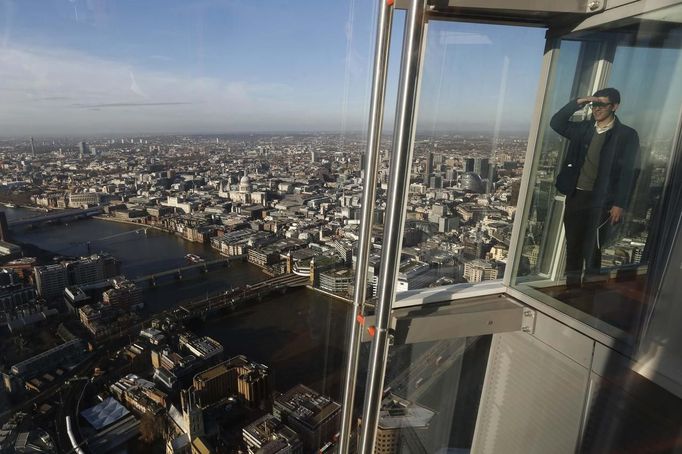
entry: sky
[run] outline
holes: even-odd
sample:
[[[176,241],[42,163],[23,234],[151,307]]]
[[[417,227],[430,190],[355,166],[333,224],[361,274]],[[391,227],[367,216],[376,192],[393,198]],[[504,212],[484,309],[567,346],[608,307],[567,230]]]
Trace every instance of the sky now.
[[[366,129],[376,13],[373,0],[327,2],[264,0],[0,0],[0,136],[26,136],[167,133],[214,133],[276,131],[361,131]],[[535,99],[544,43],[544,29],[481,25],[450,22],[431,25],[426,50],[418,127],[427,131],[479,129],[522,130],[528,127]],[[395,16],[385,125],[392,125],[404,13]]]

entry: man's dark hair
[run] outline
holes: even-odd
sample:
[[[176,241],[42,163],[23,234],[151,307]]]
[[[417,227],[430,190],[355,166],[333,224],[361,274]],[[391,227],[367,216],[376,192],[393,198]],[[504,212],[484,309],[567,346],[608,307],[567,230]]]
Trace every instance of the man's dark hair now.
[[[618,90],[614,88],[604,88],[597,91],[592,95],[595,97],[607,97],[612,103],[616,104],[620,104],[620,94]]]

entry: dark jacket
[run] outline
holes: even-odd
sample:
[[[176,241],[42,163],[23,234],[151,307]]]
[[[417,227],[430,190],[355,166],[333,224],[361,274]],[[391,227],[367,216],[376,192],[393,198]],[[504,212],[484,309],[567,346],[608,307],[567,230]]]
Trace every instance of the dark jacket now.
[[[634,129],[623,124],[616,117],[613,128],[608,131],[600,156],[597,176],[593,190],[593,198],[595,206],[627,208],[635,181],[639,150],[639,138],[637,133]],[[570,121],[571,116],[581,108],[574,99],[558,111],[551,119],[550,126],[558,133],[571,141],[555,184],[556,188],[562,193],[571,196],[575,191],[580,171],[585,161],[588,149],[595,131],[594,120],[587,120],[576,122]]]

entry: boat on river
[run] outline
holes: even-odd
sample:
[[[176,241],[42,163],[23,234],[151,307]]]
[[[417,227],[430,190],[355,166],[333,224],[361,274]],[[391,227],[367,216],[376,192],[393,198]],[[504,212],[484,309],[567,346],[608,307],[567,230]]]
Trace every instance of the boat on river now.
[[[188,262],[192,264],[205,262],[205,259],[197,255],[193,254],[187,254],[185,257],[185,258]]]

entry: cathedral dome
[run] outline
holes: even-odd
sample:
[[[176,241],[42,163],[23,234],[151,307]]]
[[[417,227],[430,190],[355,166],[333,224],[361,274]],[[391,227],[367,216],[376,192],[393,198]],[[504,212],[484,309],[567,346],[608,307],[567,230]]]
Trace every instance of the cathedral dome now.
[[[239,185],[239,191],[242,192],[250,192],[251,190],[251,182],[249,177],[245,175],[241,179]]]

